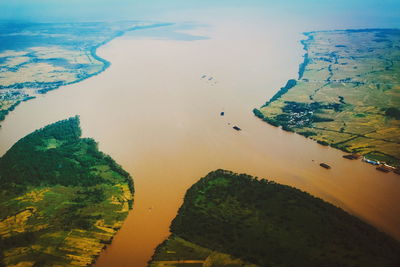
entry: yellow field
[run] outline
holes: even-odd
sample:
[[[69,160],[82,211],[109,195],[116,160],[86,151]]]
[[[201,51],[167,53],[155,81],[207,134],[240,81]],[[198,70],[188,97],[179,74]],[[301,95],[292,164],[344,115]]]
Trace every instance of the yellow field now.
[[[280,89],[284,93],[268,102],[255,112],[257,116],[274,125],[281,126],[286,130],[293,131],[311,138],[323,144],[332,146],[348,152],[360,153],[371,159],[388,163],[396,166],[400,166],[400,50],[395,47],[400,47],[400,30],[367,30],[349,31],[331,31],[306,33],[308,39],[303,42],[306,51],[304,69],[300,71],[300,76],[293,87]]]

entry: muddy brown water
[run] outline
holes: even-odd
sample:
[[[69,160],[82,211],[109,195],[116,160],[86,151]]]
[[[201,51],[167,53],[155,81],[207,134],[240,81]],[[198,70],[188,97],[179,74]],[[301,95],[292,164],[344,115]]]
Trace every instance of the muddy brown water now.
[[[100,149],[110,155],[134,177],[135,187],[135,199],[134,208],[111,244],[101,255],[95,266],[145,266],[155,247],[169,235],[169,226],[182,202],[186,190],[201,177],[213,170],[220,168],[270,179],[277,182],[294,186],[326,200],[360,217],[399,239],[400,235],[400,193],[400,176],[377,172],[373,166],[360,162],[343,159],[340,151],[322,146],[301,136],[283,131],[267,124],[253,116],[251,110],[259,106],[291,78],[296,77],[303,50],[299,42],[302,36],[291,31],[248,22],[233,23],[229,22],[198,29],[196,33],[210,36],[207,40],[187,41],[147,38],[125,37],[119,38],[99,49],[98,54],[112,63],[111,67],[101,74],[77,84],[64,87],[22,104],[6,118],[0,131],[0,154],[4,154],[17,140],[36,129],[79,113],[84,136],[91,137],[98,141]],[[333,167],[329,171],[318,165],[323,161]],[[231,128],[236,125],[241,128],[239,132]]]

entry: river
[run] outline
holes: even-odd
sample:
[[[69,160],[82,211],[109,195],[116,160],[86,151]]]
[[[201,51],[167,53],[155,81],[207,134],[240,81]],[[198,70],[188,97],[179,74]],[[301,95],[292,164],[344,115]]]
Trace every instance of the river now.
[[[304,37],[289,27],[279,27],[258,21],[226,21],[185,31],[191,34],[205,36],[209,39],[156,38],[133,33],[116,39],[98,49],[98,55],[111,62],[111,67],[101,74],[76,84],[63,87],[20,105],[5,120],[0,131],[0,155],[4,154],[18,139],[33,131],[50,123],[79,114],[84,136],[91,137],[98,141],[100,149],[111,156],[135,178],[135,201],[133,209],[112,243],[101,255],[95,266],[145,266],[155,247],[169,235],[168,227],[182,202],[186,190],[199,179],[211,171],[220,168],[273,180],[277,182],[294,186],[326,200],[360,217],[399,239],[400,235],[400,193],[400,176],[375,171],[373,166],[357,161],[350,161],[342,158],[343,152],[322,146],[301,136],[287,132],[263,122],[252,115],[252,109],[261,105],[291,78],[297,77],[298,65],[302,60],[303,51],[299,41]],[[329,170],[319,167],[322,161],[333,167]],[[231,128],[236,125],[243,129],[239,133]],[[223,110],[226,116],[219,116]]]

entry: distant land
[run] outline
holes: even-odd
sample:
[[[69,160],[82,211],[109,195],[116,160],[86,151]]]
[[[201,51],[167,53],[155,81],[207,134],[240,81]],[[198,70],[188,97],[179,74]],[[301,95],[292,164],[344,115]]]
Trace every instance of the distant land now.
[[[298,80],[290,80],[273,97],[260,108],[252,110],[256,116],[275,126],[280,126],[287,131],[292,131],[315,140],[322,145],[328,145],[344,151],[363,155],[369,159],[386,163],[396,167],[400,165],[400,29],[365,29],[309,32],[305,34],[309,39],[302,41],[305,51],[304,62],[300,65]]]
[[[99,151],[96,142],[89,138],[81,138],[81,132],[78,116],[45,127],[30,134],[18,141],[0,160],[0,266],[86,266],[93,263],[104,247],[110,243],[115,233],[121,226],[133,204],[134,187],[130,175],[126,172],[108,156]]]
[[[127,21],[121,22],[52,23],[0,23],[0,121],[22,101],[26,101],[33,98],[38,94],[42,94],[64,85],[78,82],[98,74],[107,68],[110,63],[96,55],[96,49],[100,46],[105,44],[116,37],[123,35],[127,31],[170,25],[166,24],[151,24],[138,22]]]
[[[202,178],[187,191],[183,203],[170,227],[171,236],[157,247],[156,251],[149,263],[150,267],[173,266],[224,266],[237,267],[274,266],[278,267],[291,266],[329,267],[353,266],[374,267],[378,266],[393,267],[400,265],[400,244],[390,237],[337,207],[298,189],[242,174],[237,174],[223,170],[217,170]]]

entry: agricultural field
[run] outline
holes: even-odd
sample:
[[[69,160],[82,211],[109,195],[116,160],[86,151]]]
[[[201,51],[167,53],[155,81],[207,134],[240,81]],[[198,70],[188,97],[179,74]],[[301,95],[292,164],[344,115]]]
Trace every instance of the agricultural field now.
[[[133,204],[133,183],[130,175],[126,172],[108,156],[99,151],[94,140],[87,138],[80,138],[81,133],[78,116],[45,127],[32,133],[18,141],[0,160],[0,266],[86,266],[92,264],[106,245],[110,243],[114,235],[121,226]]]
[[[237,174],[224,170],[216,170],[198,181],[187,191],[183,203],[170,227],[171,236],[158,246],[149,264],[152,267],[177,266],[219,266],[240,267],[275,266],[279,267],[290,266],[394,266],[398,266],[400,259],[400,243],[352,215],[316,197],[292,187],[279,184],[263,179],[259,179],[243,174]]]
[[[222,266],[239,267],[258,267],[258,265],[246,262],[237,258],[233,258],[231,255],[211,250],[197,245],[191,242],[185,240],[177,236],[173,235],[168,238],[168,239],[158,246],[153,257],[151,262],[149,263],[149,267],[173,267],[177,266],[200,267]]]
[[[111,23],[100,22],[96,23],[0,23],[0,121],[22,101],[27,101],[38,95],[65,85],[78,82],[101,72],[107,68],[110,63],[96,55],[96,49],[116,37],[121,35],[126,31],[155,26],[136,22],[115,22]]]
[[[392,29],[368,29],[366,30],[349,30],[310,32],[305,34],[308,38],[302,42],[306,51],[303,62],[299,69],[299,79],[290,81],[274,96],[260,108],[252,110],[256,116],[275,126],[281,126],[284,130],[292,131],[313,139],[324,145],[329,145],[347,152],[362,154],[367,158],[399,167],[400,163],[400,30]]]

